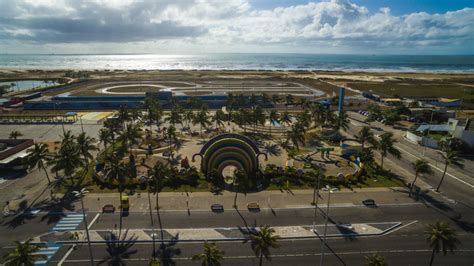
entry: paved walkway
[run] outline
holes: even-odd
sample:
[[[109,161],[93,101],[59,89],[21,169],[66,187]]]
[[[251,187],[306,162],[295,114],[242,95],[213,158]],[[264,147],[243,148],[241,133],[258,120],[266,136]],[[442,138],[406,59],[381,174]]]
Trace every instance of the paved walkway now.
[[[229,192],[224,192],[220,195],[215,195],[209,192],[189,192],[188,194],[179,192],[161,192],[159,196],[160,209],[165,210],[203,210],[209,211],[212,204],[222,204],[226,210],[233,207],[235,193]],[[404,204],[415,203],[414,199],[407,197],[407,188],[365,188],[352,190],[344,189],[331,193],[331,206],[348,206],[361,205],[363,200],[368,199],[374,199],[377,204]],[[242,194],[238,193],[237,204],[239,209],[246,209],[247,203],[258,203],[261,208],[309,208],[313,199],[313,190],[296,190],[291,193],[276,191],[264,191],[256,193]],[[111,204],[117,207],[119,206],[119,193],[98,194],[90,193],[84,200],[85,208],[89,211],[95,212],[100,211],[105,204]],[[148,197],[146,193],[129,196],[131,212],[145,212],[149,210],[149,206]],[[326,206],[328,191],[321,191],[318,206]],[[155,208],[155,195],[151,195],[151,199],[152,207]]]

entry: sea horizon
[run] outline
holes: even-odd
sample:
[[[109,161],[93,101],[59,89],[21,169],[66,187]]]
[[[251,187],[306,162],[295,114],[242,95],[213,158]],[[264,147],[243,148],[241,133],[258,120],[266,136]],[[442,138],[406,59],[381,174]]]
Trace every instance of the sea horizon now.
[[[365,72],[393,72],[474,73],[474,55],[435,55],[357,54],[320,54],[298,53],[226,53],[184,54],[114,53],[106,54],[102,53],[92,54],[9,54],[0,54],[0,68],[6,69],[45,70],[301,70],[354,72],[358,71]]]

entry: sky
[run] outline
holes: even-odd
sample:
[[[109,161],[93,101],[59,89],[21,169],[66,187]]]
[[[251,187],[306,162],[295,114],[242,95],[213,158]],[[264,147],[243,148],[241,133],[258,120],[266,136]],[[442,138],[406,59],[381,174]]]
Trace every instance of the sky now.
[[[0,0],[0,53],[142,53],[175,54],[236,53],[292,53],[371,54],[474,54],[474,0],[324,0],[320,1],[290,0]]]

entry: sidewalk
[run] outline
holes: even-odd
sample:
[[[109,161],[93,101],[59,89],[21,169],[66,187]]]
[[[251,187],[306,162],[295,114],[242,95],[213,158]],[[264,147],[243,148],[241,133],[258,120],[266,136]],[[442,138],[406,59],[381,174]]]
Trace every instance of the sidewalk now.
[[[209,192],[189,192],[189,199],[184,192],[163,192],[159,194],[159,201],[160,209],[165,210],[188,210],[204,210],[209,211],[212,204],[222,204],[226,210],[233,207],[235,193],[229,192],[224,192],[220,195],[215,195]],[[374,199],[377,204],[398,204],[415,203],[414,199],[407,197],[407,188],[365,188],[352,190],[344,189],[331,193],[331,206],[348,206],[361,205],[363,200],[368,199]],[[246,195],[238,193],[237,204],[239,209],[246,209],[247,203],[255,202],[259,204],[260,208],[309,208],[313,199],[313,190],[296,190],[291,194],[286,192],[274,191],[264,191],[256,193],[250,193]],[[101,211],[102,205],[111,204],[118,208],[119,202],[119,193],[96,194],[92,193],[87,195],[84,200],[85,208],[89,211],[95,212]],[[145,212],[149,210],[148,195],[143,193],[129,196],[131,212]],[[328,191],[320,191],[320,197],[318,205],[323,206],[327,203]],[[155,195],[151,194],[151,200],[152,208],[155,208]]]

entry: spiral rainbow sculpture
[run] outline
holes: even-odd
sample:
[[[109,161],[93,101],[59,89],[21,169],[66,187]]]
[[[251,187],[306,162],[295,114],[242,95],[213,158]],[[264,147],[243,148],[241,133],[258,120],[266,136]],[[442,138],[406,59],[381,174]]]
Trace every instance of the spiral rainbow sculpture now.
[[[208,141],[202,148],[201,151],[193,156],[194,161],[196,156],[201,156],[201,171],[206,174],[212,169],[216,169],[220,176],[222,177],[222,171],[228,166],[234,166],[239,169],[246,171],[247,175],[254,177],[259,168],[258,156],[261,155],[257,146],[252,140],[247,137],[238,134],[226,133],[217,136]]]

